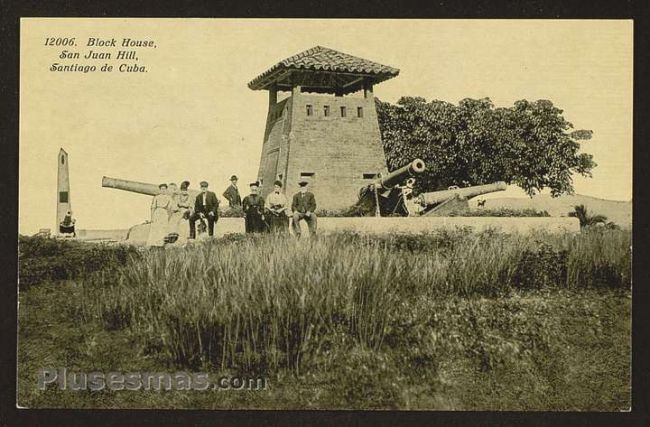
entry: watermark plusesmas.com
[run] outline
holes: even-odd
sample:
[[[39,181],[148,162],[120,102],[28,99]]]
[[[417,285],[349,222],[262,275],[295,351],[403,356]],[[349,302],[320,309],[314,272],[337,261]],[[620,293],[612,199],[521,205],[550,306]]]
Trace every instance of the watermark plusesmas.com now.
[[[94,391],[109,390],[116,391],[125,390],[136,391],[141,390],[166,391],[170,390],[215,391],[259,391],[268,389],[268,382],[265,377],[220,376],[216,377],[204,372],[177,372],[171,373],[155,372],[70,372],[64,367],[39,369],[37,376],[38,390],[45,390],[49,387],[56,387],[60,390],[80,391],[85,390]]]

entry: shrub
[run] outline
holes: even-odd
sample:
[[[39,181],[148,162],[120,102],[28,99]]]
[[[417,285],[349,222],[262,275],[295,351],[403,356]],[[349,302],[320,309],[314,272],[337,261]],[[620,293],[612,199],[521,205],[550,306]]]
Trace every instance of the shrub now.
[[[219,216],[223,218],[241,218],[245,217],[245,215],[241,207],[227,207],[225,208],[220,208],[219,211]]]
[[[320,209],[315,212],[318,217],[358,217],[367,216],[368,214],[363,207],[356,205],[351,206],[346,208],[338,209],[330,209],[332,210],[324,209]]]
[[[460,210],[449,212],[446,216],[477,217],[549,217],[551,216],[546,210],[540,211],[531,208],[525,209],[511,209],[507,208],[491,209],[478,209]],[[355,205],[347,208],[336,210],[319,210],[316,212],[319,217],[350,217],[373,216],[374,211],[369,211],[361,206]],[[397,214],[383,215],[391,217],[398,217],[403,215]]]
[[[405,390],[404,379],[395,363],[387,353],[370,350],[362,346],[356,346],[349,350],[343,351],[339,348],[334,349],[335,354],[328,370],[320,371],[325,373],[323,380],[331,386],[329,390],[329,400],[340,406],[352,409],[397,409],[404,405],[403,394]]]
[[[462,210],[449,213],[448,216],[478,217],[549,217],[551,216],[546,210],[540,211],[531,208],[523,209],[498,208],[500,209],[489,209],[481,208],[483,209]]]
[[[19,236],[19,280],[21,287],[29,286],[47,280],[61,280],[72,279],[100,270],[106,274],[112,270],[127,263],[130,259],[138,257],[138,251],[131,246],[95,244],[63,240],[38,236],[38,237]]]
[[[565,286],[567,279],[567,250],[557,250],[547,243],[543,242],[538,242],[535,248],[525,250],[516,266],[512,281],[514,286],[524,289],[537,289],[547,287]]]

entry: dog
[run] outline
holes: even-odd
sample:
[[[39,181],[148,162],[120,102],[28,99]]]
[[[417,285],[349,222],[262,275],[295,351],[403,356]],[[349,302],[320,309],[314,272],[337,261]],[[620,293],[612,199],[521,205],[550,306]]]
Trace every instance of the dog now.
[[[201,218],[198,220],[197,231],[196,240],[207,240],[209,237],[207,230],[208,232],[207,222],[205,218]]]

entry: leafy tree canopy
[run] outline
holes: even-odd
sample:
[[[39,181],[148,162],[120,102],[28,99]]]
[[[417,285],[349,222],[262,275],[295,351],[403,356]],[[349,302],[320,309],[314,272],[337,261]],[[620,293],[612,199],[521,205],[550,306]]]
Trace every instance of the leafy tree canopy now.
[[[453,185],[466,186],[502,181],[520,186],[531,196],[542,189],[549,188],[553,197],[573,193],[572,176],[575,172],[588,177],[596,165],[591,154],[579,153],[580,141],[590,139],[593,131],[585,130],[573,130],[573,125],[562,117],[563,112],[546,99],[530,102],[525,100],[517,101],[511,108],[495,108],[490,99],[463,99],[458,105],[436,100],[429,102],[419,97],[402,97],[396,105],[376,100],[380,129],[389,169],[393,170],[416,158],[424,159],[428,169],[417,181],[417,191],[433,191]]]

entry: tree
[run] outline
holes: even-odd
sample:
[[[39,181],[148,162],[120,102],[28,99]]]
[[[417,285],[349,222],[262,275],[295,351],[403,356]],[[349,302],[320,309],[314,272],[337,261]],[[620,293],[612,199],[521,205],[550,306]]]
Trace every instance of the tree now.
[[[562,111],[546,100],[531,102],[525,100],[517,101],[511,108],[495,108],[489,99],[463,99],[458,105],[436,100],[429,102],[419,97],[402,97],[396,105],[376,100],[380,130],[389,169],[393,170],[416,158],[423,158],[428,168],[416,184],[416,191],[432,191],[454,185],[462,186],[477,185],[498,181],[519,185],[531,196],[545,188],[550,189],[552,196],[573,193],[572,176],[575,173],[591,177],[591,170],[596,166],[590,154],[580,153],[580,141],[590,139],[593,132],[586,130],[571,131],[574,126],[563,118]]]
[[[592,226],[600,224],[607,226],[609,228],[614,228],[615,224],[611,222],[607,224],[607,217],[603,215],[589,215],[584,205],[576,205],[573,211],[568,214],[571,217],[575,217],[579,219],[581,229],[582,228]]]

